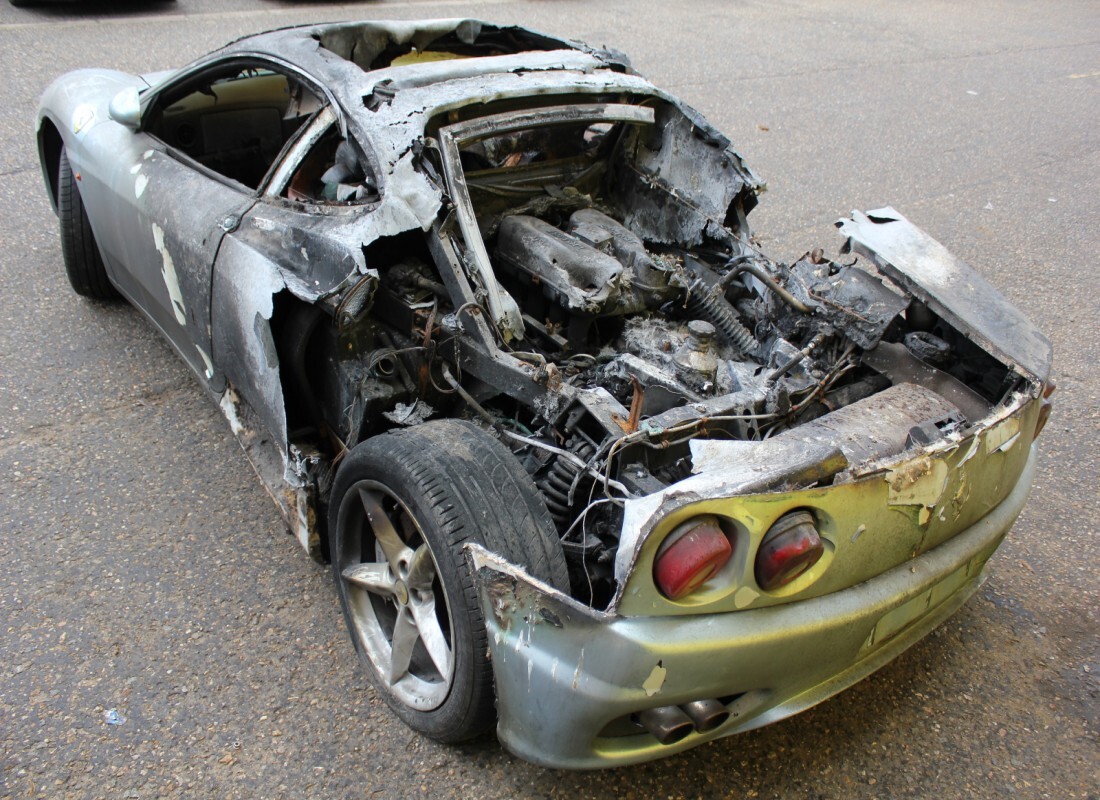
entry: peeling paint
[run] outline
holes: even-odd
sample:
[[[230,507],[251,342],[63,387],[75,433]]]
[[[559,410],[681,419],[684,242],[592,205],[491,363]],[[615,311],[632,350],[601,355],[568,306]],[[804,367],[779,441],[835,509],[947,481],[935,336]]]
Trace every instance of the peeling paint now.
[[[978,454],[981,448],[981,437],[976,436],[971,439],[969,447],[966,453],[959,462],[960,467],[965,464]]]
[[[148,184],[148,178],[143,174],[138,174],[135,183],[134,191],[135,193],[135,197],[139,199],[141,198]]]
[[[172,310],[179,324],[186,325],[186,312],[180,287],[174,264],[171,255],[165,245],[164,232],[157,224],[153,222],[152,231],[155,247],[162,257],[162,276],[170,298]]]
[[[205,370],[204,375],[208,380],[213,378],[214,374],[214,370],[212,362],[208,354],[200,347],[196,345],[196,350],[203,362]]]
[[[741,586],[734,595],[734,604],[739,608],[743,608],[749,606],[760,594],[750,586]]]
[[[928,456],[924,456],[905,463],[897,469],[887,472],[886,478],[889,488],[888,504],[893,505],[919,505],[927,509],[936,505],[946,487],[949,470],[943,460]]]
[[[990,429],[984,436],[986,453],[991,453],[997,451],[1005,452],[1011,448],[1018,438],[1020,425],[1018,418],[1014,417],[1009,417]]]
[[[82,138],[95,123],[97,118],[97,114],[95,106],[88,103],[77,105],[73,113],[71,123],[72,131],[78,138]]]
[[[231,387],[223,392],[218,405],[229,424],[232,431],[235,436],[240,437],[244,432],[244,428],[240,420],[237,408],[239,403],[239,398]]]
[[[667,670],[660,661],[653,667],[649,675],[643,683],[642,687],[648,697],[652,697],[658,694],[661,690],[665,682],[667,674]]]
[[[294,491],[295,507],[297,514],[294,532],[299,542],[308,553],[315,547],[317,534],[315,525],[311,524],[313,512],[308,495],[304,489],[300,488]]]

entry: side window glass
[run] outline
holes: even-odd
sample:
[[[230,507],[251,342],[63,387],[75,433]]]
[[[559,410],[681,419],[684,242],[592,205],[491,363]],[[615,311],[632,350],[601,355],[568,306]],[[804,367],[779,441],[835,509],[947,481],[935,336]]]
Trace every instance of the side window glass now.
[[[297,79],[265,67],[237,64],[202,73],[159,97],[147,119],[146,131],[216,172],[251,188],[257,188],[285,145],[322,105],[321,99]]]

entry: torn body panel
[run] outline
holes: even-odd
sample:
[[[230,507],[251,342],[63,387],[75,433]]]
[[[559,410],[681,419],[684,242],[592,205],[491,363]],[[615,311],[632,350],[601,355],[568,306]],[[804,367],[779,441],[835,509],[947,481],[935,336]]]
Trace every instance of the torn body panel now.
[[[214,356],[224,367],[229,384],[220,405],[255,470],[300,544],[315,560],[323,560],[318,502],[331,480],[331,469],[321,466],[328,461],[313,443],[288,428],[288,390],[300,389],[308,341],[297,342],[301,348],[280,347],[276,336],[296,337],[310,328],[298,326],[297,320],[320,299],[321,291],[334,291],[316,282],[310,294],[300,274],[290,276],[263,252],[248,246],[248,236],[231,236],[227,238],[215,265],[213,282]],[[276,301],[283,297],[293,297],[294,311],[285,311],[278,329],[275,324]],[[364,279],[373,279],[369,270],[364,270]],[[290,246],[307,247],[294,240]],[[308,246],[319,248],[315,239]]]
[[[906,289],[912,292],[946,320],[972,336],[990,353],[1018,366],[1022,371],[1042,382],[1049,377],[1052,352],[1050,341],[992,285],[954,255],[891,207],[865,213],[854,212],[851,218],[837,222],[840,233],[848,238],[847,248],[868,258]]]
[[[316,504],[317,500],[315,483],[321,458],[316,453],[306,454],[293,447],[289,456],[278,447],[270,436],[266,435],[263,422],[232,388],[228,386],[220,397],[219,405],[241,447],[265,489],[274,502],[288,529],[307,553],[317,562],[325,561],[319,533]]]
[[[229,382],[260,419],[262,428],[274,435],[274,442],[286,457],[287,429],[284,409],[285,404],[279,370],[279,358],[270,324],[274,309],[274,297],[286,288],[282,274],[265,259],[230,237],[225,244],[214,271],[213,291],[214,327],[213,332],[214,356],[224,367]]]

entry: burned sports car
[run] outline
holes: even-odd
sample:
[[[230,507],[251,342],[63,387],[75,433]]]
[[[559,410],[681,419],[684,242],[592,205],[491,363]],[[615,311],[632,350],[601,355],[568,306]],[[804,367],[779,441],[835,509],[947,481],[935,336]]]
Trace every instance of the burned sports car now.
[[[982,278],[892,207],[850,215],[823,249],[781,260],[760,251],[747,220],[764,186],[723,135],[693,110],[637,75],[622,55],[528,30],[465,20],[308,25],[243,38],[178,71],[141,76],[91,69],[62,76],[44,94],[37,129],[44,178],[59,219],[64,263],[75,291],[91,298],[123,297],[142,310],[192,368],[221,409],[301,546],[331,566],[352,639],[378,693],[411,728],[448,743],[495,728],[506,748],[538,764],[579,768],[639,763],[778,720],[820,702],[888,662],[953,613],[982,583],[985,565],[1022,509],[1033,477],[1035,440],[1050,412],[1050,342]]]

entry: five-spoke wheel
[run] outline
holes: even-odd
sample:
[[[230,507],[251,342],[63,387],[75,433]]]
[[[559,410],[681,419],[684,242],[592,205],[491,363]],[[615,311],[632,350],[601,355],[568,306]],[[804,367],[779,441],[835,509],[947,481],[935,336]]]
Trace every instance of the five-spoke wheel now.
[[[463,548],[467,543],[479,543],[560,589],[569,587],[565,561],[553,524],[531,478],[507,448],[482,429],[463,421],[441,420],[377,436],[355,447],[339,467],[329,506],[330,550],[338,592],[352,638],[378,692],[405,722],[418,731],[443,741],[458,741],[479,734],[491,725],[495,716],[493,682],[486,633],[474,579]]]
[[[373,664],[384,667],[380,672],[390,691],[403,702],[417,709],[428,710],[438,707],[447,696],[454,670],[454,655],[451,647],[452,631],[446,597],[439,582],[437,565],[420,529],[409,510],[394,493],[380,482],[365,480],[354,484],[343,500],[349,507],[343,517],[346,527],[339,559],[340,573],[347,586],[348,602],[359,639]]]

